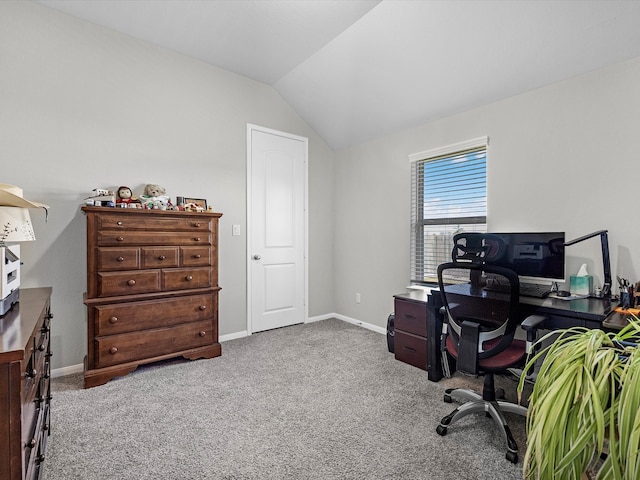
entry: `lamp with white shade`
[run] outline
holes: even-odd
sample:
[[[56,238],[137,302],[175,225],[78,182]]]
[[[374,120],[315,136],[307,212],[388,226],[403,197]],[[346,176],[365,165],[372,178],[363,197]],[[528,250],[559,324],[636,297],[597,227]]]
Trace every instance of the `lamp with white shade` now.
[[[0,184],[0,312],[0,316],[5,315],[19,299],[20,273],[20,249],[19,242],[32,241],[36,239],[28,208],[41,208],[48,209],[47,205],[24,199],[20,188],[6,184]]]

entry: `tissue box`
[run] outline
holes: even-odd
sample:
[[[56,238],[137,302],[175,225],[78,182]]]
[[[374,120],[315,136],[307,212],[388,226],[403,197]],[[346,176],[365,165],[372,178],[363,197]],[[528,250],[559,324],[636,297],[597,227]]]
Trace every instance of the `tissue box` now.
[[[592,291],[593,281],[593,277],[590,275],[586,276],[570,276],[570,293],[577,295],[590,295]]]

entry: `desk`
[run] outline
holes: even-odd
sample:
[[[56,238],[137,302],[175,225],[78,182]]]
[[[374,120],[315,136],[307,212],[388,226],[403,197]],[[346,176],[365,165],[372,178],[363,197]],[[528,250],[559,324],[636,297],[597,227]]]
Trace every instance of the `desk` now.
[[[530,315],[545,315],[548,319],[543,328],[550,330],[554,330],[580,326],[594,329],[603,327],[603,322],[616,306],[617,302],[607,298],[587,298],[567,301],[548,297],[543,299],[531,297],[520,296],[520,306],[523,318]],[[427,336],[426,341],[427,370],[429,380],[437,381],[442,378],[440,351],[440,334],[442,327],[442,315],[438,312],[443,305],[438,290],[434,290],[430,293],[412,291],[405,294],[394,295],[395,300],[426,303]],[[489,292],[477,287],[473,287],[469,284],[460,284],[445,287],[462,296],[485,295],[501,295],[495,292]]]

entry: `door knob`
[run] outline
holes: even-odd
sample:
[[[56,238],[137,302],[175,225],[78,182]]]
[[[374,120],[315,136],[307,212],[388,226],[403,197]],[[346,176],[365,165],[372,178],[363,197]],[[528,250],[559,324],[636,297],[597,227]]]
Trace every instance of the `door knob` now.
[[[256,253],[253,257],[254,260],[260,260],[261,258],[261,256],[257,254]]]

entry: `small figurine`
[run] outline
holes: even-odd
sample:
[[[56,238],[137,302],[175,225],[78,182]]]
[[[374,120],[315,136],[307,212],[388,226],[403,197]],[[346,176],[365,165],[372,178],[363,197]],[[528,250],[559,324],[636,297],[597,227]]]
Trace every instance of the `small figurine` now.
[[[125,186],[120,186],[117,191],[117,196],[116,203],[121,204],[137,203],[137,200],[133,196],[132,191],[129,187]]]
[[[144,190],[144,194],[140,196],[141,201],[145,208],[152,209],[166,209],[171,203],[169,197],[165,195],[166,191],[164,187],[154,184],[147,184]]]
[[[204,211],[204,207],[193,202],[189,202],[191,203],[187,203],[183,206],[185,211],[194,212],[202,212]]]

